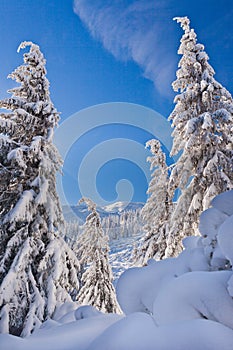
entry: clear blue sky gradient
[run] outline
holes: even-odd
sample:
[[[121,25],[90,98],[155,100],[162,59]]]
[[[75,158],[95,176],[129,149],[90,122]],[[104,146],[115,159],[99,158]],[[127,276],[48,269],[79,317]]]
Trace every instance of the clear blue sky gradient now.
[[[179,58],[177,51],[183,30],[171,19],[176,16],[188,15],[197,34],[199,42],[203,43],[210,58],[210,63],[216,71],[216,79],[232,93],[233,89],[233,0],[217,1],[213,0],[179,1],[167,0],[153,1],[153,12],[146,9],[152,0],[127,1],[89,0],[76,0],[76,6],[82,10],[81,19],[74,11],[72,0],[0,0],[1,17],[0,24],[0,98],[7,96],[6,90],[14,86],[14,82],[6,79],[7,75],[22,62],[22,53],[15,52],[21,41],[30,40],[39,45],[47,61],[48,78],[51,85],[51,97],[56,107],[61,113],[61,122],[80,110],[98,104],[113,102],[126,102],[138,104],[153,109],[167,118],[173,108],[174,94],[170,85],[174,79]],[[117,48],[117,55],[112,47],[130,42],[127,37],[125,43],[121,37],[116,40],[119,22],[116,17],[113,22],[115,38],[111,33],[104,32],[105,25],[99,18],[105,21],[100,15],[108,7],[109,13],[124,14],[124,10],[134,5],[143,10],[134,13],[130,12],[123,18],[125,28],[131,28],[133,22],[135,38],[139,37],[142,31],[148,32],[151,26],[155,25],[155,31],[150,42],[155,59],[152,63],[150,75],[145,74],[145,66],[135,59],[137,54],[151,51],[148,42],[146,48],[142,38],[138,44],[141,49],[133,55],[127,54],[121,56],[122,50]],[[114,201],[116,181],[122,178],[129,178],[135,189],[134,201],[146,201],[146,178],[134,164],[118,159],[109,164],[100,169],[96,181],[98,189],[106,200]],[[74,151],[78,156],[73,158],[75,172],[88,145],[97,144],[101,140],[115,138],[116,129],[105,127],[102,131],[102,136],[94,132],[85,135],[85,143],[81,140],[74,145],[65,163],[69,165]],[[80,193],[74,173],[70,182],[68,177],[64,179],[68,201],[73,204],[79,200]],[[130,131],[130,136],[125,136],[125,131],[119,126],[118,134],[138,141],[143,145],[149,135],[136,129]],[[160,76],[156,64],[165,71],[168,64],[167,74],[164,78]],[[95,12],[98,16],[98,28],[95,20],[89,20]],[[143,16],[143,29],[139,19]],[[125,30],[119,28],[120,37]],[[125,36],[132,34],[125,32]],[[70,172],[64,169],[65,174]]]

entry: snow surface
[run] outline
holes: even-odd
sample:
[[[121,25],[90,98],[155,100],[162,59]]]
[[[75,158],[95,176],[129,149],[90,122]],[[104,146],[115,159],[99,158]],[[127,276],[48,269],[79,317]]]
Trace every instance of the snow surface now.
[[[108,327],[122,318],[122,316],[110,314],[108,315],[102,315],[94,317],[90,317],[63,324],[55,321],[50,322],[28,338],[24,339],[5,334],[0,335],[0,349],[9,350],[42,350],[83,350],[88,348],[92,341],[96,338]]]
[[[213,207],[204,212],[201,218],[202,236],[198,237],[189,237],[184,240],[185,250],[176,258],[171,258],[158,261],[150,260],[147,266],[141,268],[135,267],[129,269],[120,276],[116,287],[118,300],[125,315],[101,313],[91,306],[79,306],[77,302],[69,302],[62,305],[56,310],[53,319],[49,319],[29,337],[23,339],[6,334],[0,334],[0,349],[9,350],[105,350],[227,350],[233,349],[233,275],[231,263],[232,255],[233,191],[228,191],[215,199],[212,203]],[[220,260],[220,267],[211,263],[216,251],[221,253],[222,259],[228,262],[224,268]],[[209,255],[208,245],[212,249]]]
[[[136,245],[136,241],[137,243],[141,238],[143,233],[139,232],[138,234],[130,237],[126,237],[110,241],[109,261],[111,265],[114,279],[114,284],[115,286],[117,282],[122,273],[130,267],[132,267],[133,263],[133,250]]]

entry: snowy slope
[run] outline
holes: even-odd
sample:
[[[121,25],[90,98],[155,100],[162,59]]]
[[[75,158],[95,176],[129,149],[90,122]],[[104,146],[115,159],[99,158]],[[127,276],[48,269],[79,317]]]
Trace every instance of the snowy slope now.
[[[114,280],[114,284],[116,285],[118,279],[122,273],[133,265],[133,250],[136,246],[138,241],[140,240],[142,236],[142,232],[139,232],[137,235],[116,240],[110,241],[110,248],[109,259],[112,269]]]

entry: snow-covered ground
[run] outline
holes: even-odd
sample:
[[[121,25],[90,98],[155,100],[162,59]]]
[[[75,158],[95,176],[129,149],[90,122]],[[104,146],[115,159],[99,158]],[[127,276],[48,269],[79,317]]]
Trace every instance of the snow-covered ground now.
[[[159,261],[150,261],[148,266],[142,268],[136,267],[128,269],[120,276],[116,287],[118,300],[124,313],[120,315],[112,314],[103,314],[88,306],[80,306],[76,303],[69,303],[61,306],[54,316],[54,320],[48,320],[28,338],[24,339],[5,334],[0,334],[0,349],[11,350],[130,350],[233,350],[233,288],[232,255],[233,190],[217,196],[212,203],[213,207],[202,214],[201,218],[200,229],[202,236],[186,238],[184,242],[185,250],[176,258],[172,258]],[[118,270],[122,269],[130,251],[129,247],[121,248],[121,243],[111,246],[112,252],[111,257],[114,261],[115,254],[119,254]]]
[[[133,265],[133,250],[136,245],[138,241],[142,236],[142,232],[137,233],[139,234],[129,237],[127,237],[110,241],[110,248],[109,261],[111,265],[114,279],[114,284],[116,284],[119,278],[122,273]]]

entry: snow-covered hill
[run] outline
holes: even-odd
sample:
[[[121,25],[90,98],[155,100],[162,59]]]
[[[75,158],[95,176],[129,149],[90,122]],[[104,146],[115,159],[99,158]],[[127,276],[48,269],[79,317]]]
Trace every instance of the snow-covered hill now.
[[[135,211],[142,208],[144,205],[144,203],[138,202],[132,202],[128,203],[124,202],[115,202],[115,203],[101,208],[101,210],[105,212],[105,213],[116,214],[121,214],[122,212],[129,211]]]

